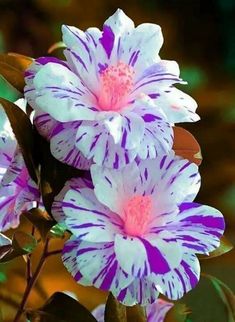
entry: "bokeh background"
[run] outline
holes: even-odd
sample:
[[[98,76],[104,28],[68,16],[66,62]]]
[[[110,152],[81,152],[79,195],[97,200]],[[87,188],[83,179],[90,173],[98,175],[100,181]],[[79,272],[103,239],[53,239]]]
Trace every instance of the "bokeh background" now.
[[[60,28],[62,23],[76,26],[83,29],[93,26],[101,27],[105,19],[112,14],[119,6],[138,24],[145,22],[151,22],[161,25],[164,37],[164,44],[160,54],[163,59],[175,59],[180,65],[182,78],[188,81],[188,86],[184,86],[183,90],[193,96],[199,104],[198,112],[201,117],[201,121],[193,124],[182,124],[185,128],[191,131],[199,141],[202,149],[203,162],[200,168],[202,177],[202,187],[197,199],[200,202],[219,208],[224,214],[227,224],[226,234],[231,241],[235,243],[235,86],[235,0],[131,0],[127,1],[109,0],[7,0],[0,0],[0,52],[15,52],[35,57],[46,55],[49,47],[54,43],[61,40]],[[89,288],[84,288],[76,284],[64,268],[58,256],[49,259],[28,303],[30,307],[40,307],[50,295],[57,290],[74,292],[82,303],[90,309],[94,308],[97,304],[105,300],[105,293]],[[24,289],[24,263],[22,259],[17,259],[13,263],[0,265],[0,304],[4,317],[4,321],[12,321],[12,315]],[[216,318],[212,318],[212,311],[218,315],[225,311],[225,307],[219,305],[219,298],[210,293],[212,286],[202,281],[199,287],[190,295],[182,299],[188,303],[197,302],[194,305],[197,315],[189,321],[198,322],[217,322]],[[215,259],[207,260],[202,263],[202,270],[219,278],[235,292],[235,252],[232,251],[222,257]],[[13,101],[18,97],[18,93],[0,78],[0,96]],[[197,312],[203,312],[199,320]],[[218,322],[226,322],[218,317]],[[51,247],[58,248],[58,244]]]

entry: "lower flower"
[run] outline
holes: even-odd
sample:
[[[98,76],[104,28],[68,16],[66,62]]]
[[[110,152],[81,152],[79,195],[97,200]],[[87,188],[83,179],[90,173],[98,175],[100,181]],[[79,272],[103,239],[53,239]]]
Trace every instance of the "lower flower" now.
[[[135,162],[120,170],[109,169],[92,165],[91,174],[94,187],[85,183],[81,184],[80,179],[73,179],[67,183],[61,193],[56,197],[52,212],[56,220],[65,224],[73,235],[65,245],[62,256],[65,265],[78,283],[85,285],[92,285],[103,290],[111,291],[118,300],[128,306],[136,304],[146,305],[154,303],[160,293],[173,300],[179,299],[186,293],[196,286],[200,276],[200,266],[196,254],[207,254],[219,246],[221,236],[224,230],[224,220],[222,214],[214,208],[193,202],[201,184],[197,166],[172,154],[167,156],[162,156],[155,159]]]

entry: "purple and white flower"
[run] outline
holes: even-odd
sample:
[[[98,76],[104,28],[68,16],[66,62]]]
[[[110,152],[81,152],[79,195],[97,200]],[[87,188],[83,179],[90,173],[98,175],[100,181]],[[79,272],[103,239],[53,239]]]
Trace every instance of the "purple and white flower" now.
[[[66,48],[64,52],[66,61],[50,57],[43,57],[36,59],[26,72],[25,79],[26,83],[25,94],[29,104],[36,110],[35,123],[40,133],[49,139],[51,143],[51,152],[58,160],[79,168],[84,168],[90,166],[84,163],[84,157],[94,163],[111,168],[120,168],[131,162],[137,157],[142,159],[153,158],[163,153],[167,153],[172,149],[173,137],[171,123],[196,121],[200,118],[195,112],[197,105],[193,99],[173,86],[176,83],[184,83],[179,77],[179,67],[175,61],[161,60],[158,54],[163,42],[163,38],[160,27],[154,24],[145,23],[135,27],[133,21],[120,9],[105,22],[102,30],[95,28],[89,28],[84,32],[74,27],[64,25],[62,28],[63,38]]]
[[[20,215],[23,211],[31,208],[35,205],[35,201],[39,201],[39,191],[34,181],[30,177],[21,152],[11,128],[10,123],[2,107],[0,105],[0,231],[5,231],[10,228],[16,228],[19,224]],[[20,100],[15,103],[16,104],[24,110],[24,101]]]
[[[186,293],[196,286],[200,275],[200,267],[199,262],[195,254],[207,254],[219,246],[221,236],[224,230],[224,220],[222,214],[214,208],[193,202],[198,192],[200,185],[200,176],[196,165],[171,154],[159,157],[155,159],[134,162],[119,170],[105,168],[97,165],[91,165],[91,174],[94,187],[81,184],[76,178],[68,182],[63,190],[56,198],[52,211],[56,220],[65,224],[72,233],[71,239],[66,242],[63,252],[63,260],[65,265],[77,282],[86,285],[93,285],[104,290],[110,290],[119,301],[127,305],[133,305],[137,303],[144,305],[152,304],[158,298],[159,292],[173,300],[179,299]]]
[[[156,302],[146,307],[146,314],[147,322],[164,322],[165,317],[168,311],[172,308],[174,304],[159,298]],[[96,318],[97,322],[104,322],[105,306],[104,304],[101,304],[92,311],[93,316]]]

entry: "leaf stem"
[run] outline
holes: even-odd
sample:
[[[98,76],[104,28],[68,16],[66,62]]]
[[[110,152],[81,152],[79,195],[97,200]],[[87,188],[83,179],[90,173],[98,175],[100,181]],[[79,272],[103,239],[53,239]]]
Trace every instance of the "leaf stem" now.
[[[13,322],[18,322],[20,319],[25,307],[27,301],[33,287],[39,275],[47,257],[48,257],[48,247],[49,239],[46,239],[44,247],[43,252],[36,268],[34,273],[30,279],[28,279],[28,280],[23,297]]]

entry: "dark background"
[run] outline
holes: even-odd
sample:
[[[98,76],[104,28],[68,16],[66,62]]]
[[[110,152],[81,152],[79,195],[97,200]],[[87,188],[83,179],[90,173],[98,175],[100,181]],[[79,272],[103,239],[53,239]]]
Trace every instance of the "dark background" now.
[[[151,22],[161,25],[164,37],[164,44],[160,54],[163,59],[175,59],[180,65],[182,77],[190,84],[182,88],[197,100],[199,106],[198,111],[202,120],[197,123],[182,125],[193,133],[201,145],[203,157],[203,162],[200,168],[202,177],[202,187],[198,196],[197,201],[216,207],[223,212],[227,223],[226,233],[231,241],[235,241],[235,95],[234,87],[235,83],[235,0],[131,0],[127,1],[103,0],[82,0],[58,0],[54,1],[44,0],[0,0],[0,52],[16,52],[35,57],[46,55],[48,49],[52,44],[61,40],[60,27],[62,23],[76,26],[83,29],[93,26],[101,27],[106,18],[115,12],[118,7],[122,8],[136,23]],[[60,263],[60,259],[53,258],[47,265],[38,285],[39,291],[34,292],[29,305],[36,307],[42,304],[46,297],[56,290],[69,290],[75,292],[79,298],[87,307],[92,308],[99,302],[105,300],[102,292],[86,289],[76,285]],[[16,260],[12,265],[2,265],[0,273],[0,294],[10,290],[13,298],[17,300],[19,295],[23,290],[23,275],[22,260]],[[235,253],[231,252],[221,258],[204,261],[202,265],[204,271],[213,274],[224,281],[235,291]],[[192,301],[193,296],[196,296],[196,312],[203,311],[201,319],[192,316],[192,321],[205,322],[217,322],[216,318],[211,317],[212,311],[218,312],[217,298],[213,298],[210,294],[210,286],[201,285],[187,301]],[[0,95],[14,101],[17,97],[17,93],[0,79]],[[13,308],[2,301],[6,316],[10,316]],[[207,300],[208,312],[203,309]],[[218,318],[218,322],[227,322],[223,320]]]

